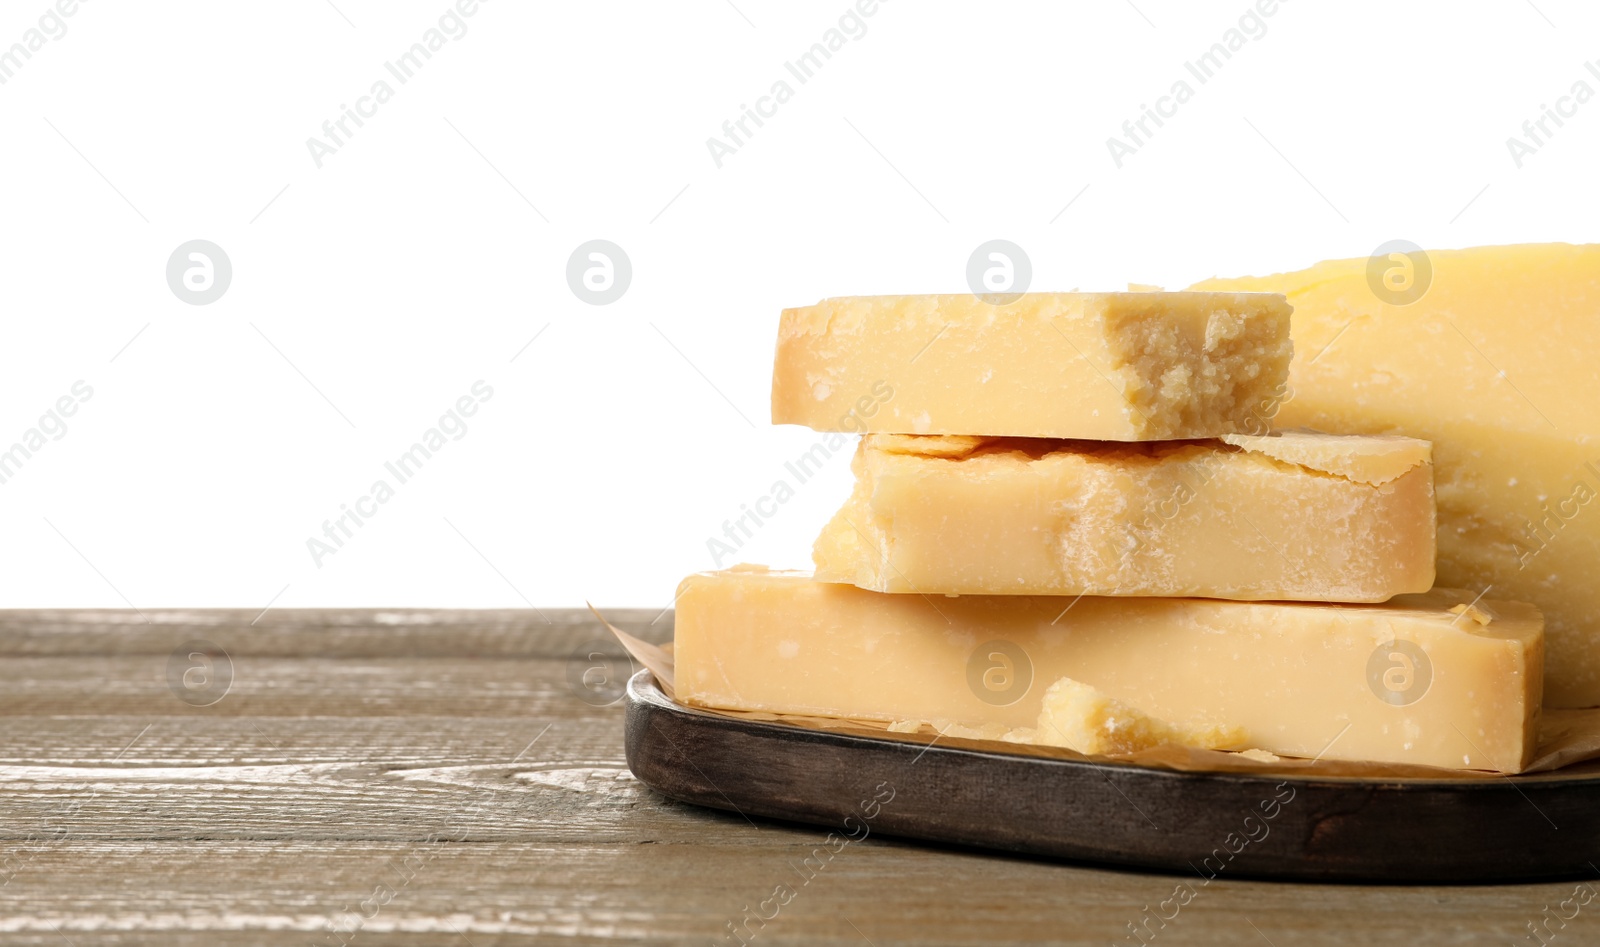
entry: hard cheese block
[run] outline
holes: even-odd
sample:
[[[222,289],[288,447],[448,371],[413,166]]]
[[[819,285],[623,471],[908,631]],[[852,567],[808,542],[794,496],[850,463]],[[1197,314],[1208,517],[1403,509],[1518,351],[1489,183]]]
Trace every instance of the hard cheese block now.
[[[1177,596],[1379,603],[1398,593],[1427,591],[1434,580],[1435,522],[1429,443],[1411,438],[1342,436],[1291,431],[1277,436],[1230,436],[1224,440],[1139,444],[944,436],[867,435],[852,462],[857,481],[851,498],[826,527],[813,548],[817,579],[881,591],[938,594],[1020,594]]]
[[[686,703],[715,708],[888,721],[923,720],[973,728],[1031,729],[1038,721],[1047,687],[1067,676],[1172,725],[1238,727],[1248,745],[1284,755],[1393,762],[1515,772],[1531,761],[1542,686],[1543,622],[1532,605],[1482,601],[1468,609],[1472,594],[1443,590],[1398,598],[1385,606],[1248,603],[1195,599],[887,595],[754,567],[689,576],[679,588],[675,632],[675,695]]]
[[[1262,433],[1284,383],[1291,354],[1288,305],[1274,295],[1226,293],[1040,293],[1022,295],[1009,305],[995,306],[970,295],[891,296],[838,298],[782,313],[772,387],[772,421],[805,425],[821,431],[999,435],[1129,441]]]
[[[1600,503],[1600,371],[1600,246],[1534,245],[1427,252],[1426,257],[1326,262],[1300,272],[1265,277],[1206,281],[1195,288],[1283,292],[1294,305],[1295,356],[1289,396],[1278,422],[1344,432],[1397,432],[1433,440],[1439,524],[1438,582],[1537,604],[1546,616],[1549,645],[1546,700],[1555,707],[1600,706]]]

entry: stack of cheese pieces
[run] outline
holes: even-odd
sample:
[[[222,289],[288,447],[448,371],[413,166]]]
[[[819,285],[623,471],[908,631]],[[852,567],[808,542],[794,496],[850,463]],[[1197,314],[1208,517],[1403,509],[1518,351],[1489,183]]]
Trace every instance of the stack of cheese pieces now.
[[[1290,390],[1290,306],[1281,294],[1232,292],[1025,294],[1002,306],[969,295],[842,298],[782,313],[773,384],[773,422],[864,433],[854,461],[855,491],[815,542],[815,575],[746,567],[689,576],[678,593],[675,690],[680,701],[716,708],[880,721],[900,730],[930,725],[944,734],[1058,745],[1093,754],[1132,752],[1160,744],[1517,773],[1531,761],[1543,681],[1543,620],[1536,608],[1463,590],[1434,589],[1436,517],[1431,443],[1398,434],[1340,435],[1271,428]]]

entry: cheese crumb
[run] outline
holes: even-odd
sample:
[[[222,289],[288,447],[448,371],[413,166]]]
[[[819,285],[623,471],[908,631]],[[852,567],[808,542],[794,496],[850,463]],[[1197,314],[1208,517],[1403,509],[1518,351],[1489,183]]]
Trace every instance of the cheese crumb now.
[[[1464,615],[1481,626],[1487,626],[1493,621],[1493,615],[1484,609],[1474,605],[1458,604],[1447,610],[1451,613],[1459,616]]]
[[[1212,724],[1181,726],[1156,719],[1087,685],[1066,677],[1052,684],[1045,694],[1035,737],[1035,743],[1064,747],[1089,755],[1127,754],[1162,745],[1174,745],[1206,749],[1237,749],[1247,744],[1242,728]]]
[[[933,724],[942,736],[971,740],[1016,742],[1025,743],[1032,741],[1026,738],[1017,738],[1018,731],[1008,728],[1001,724],[993,723],[978,727],[965,726],[951,721],[934,721]]]

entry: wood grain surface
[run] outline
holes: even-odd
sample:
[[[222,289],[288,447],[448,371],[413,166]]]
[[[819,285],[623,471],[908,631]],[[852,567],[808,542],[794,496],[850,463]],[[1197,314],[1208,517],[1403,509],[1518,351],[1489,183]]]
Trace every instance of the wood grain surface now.
[[[587,612],[537,611],[196,611],[40,611],[0,613],[0,944],[583,944],[622,940],[733,945],[732,923],[748,944],[1327,944],[1600,944],[1600,881],[1449,887],[1290,884],[1119,871],[866,837],[845,846],[805,883],[794,869],[824,841],[826,831],[675,804],[640,786],[623,761],[621,704],[601,705],[629,667]],[[670,639],[671,613],[620,610],[607,617],[647,641]],[[211,667],[195,664],[191,641],[206,641]],[[172,670],[198,666],[206,676],[172,683]],[[223,698],[202,707],[217,682],[232,671]],[[793,892],[780,907],[769,900],[780,884]]]

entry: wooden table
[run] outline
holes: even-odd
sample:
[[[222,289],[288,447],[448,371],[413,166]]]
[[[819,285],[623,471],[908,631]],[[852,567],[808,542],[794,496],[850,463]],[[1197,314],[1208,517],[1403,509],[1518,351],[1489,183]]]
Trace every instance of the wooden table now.
[[[681,805],[643,788],[625,768],[620,707],[596,703],[627,665],[586,611],[271,611],[260,617],[245,611],[0,611],[0,944],[446,944],[595,943],[622,939],[737,944],[724,927],[784,883],[826,832]],[[1489,887],[1314,886],[1217,878],[1182,906],[1168,901],[1182,879],[927,846],[875,837],[850,845],[747,941],[754,944],[1306,944],[1580,944],[1600,942],[1600,879],[1574,902],[1575,882]],[[670,639],[671,613],[618,610],[607,617],[647,640]],[[1539,941],[1528,933],[1529,922],[1546,925]]]

